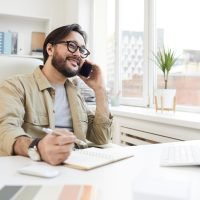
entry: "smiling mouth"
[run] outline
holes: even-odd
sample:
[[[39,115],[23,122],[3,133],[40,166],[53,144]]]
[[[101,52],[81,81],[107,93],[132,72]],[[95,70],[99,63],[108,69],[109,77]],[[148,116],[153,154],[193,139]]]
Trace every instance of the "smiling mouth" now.
[[[71,59],[67,59],[67,62],[68,60],[70,64],[75,68],[75,67],[79,67],[79,62],[77,60]]]
[[[67,56],[66,61],[68,61],[74,66],[80,66],[80,60],[76,58],[72,57],[74,58],[70,57],[68,57]]]

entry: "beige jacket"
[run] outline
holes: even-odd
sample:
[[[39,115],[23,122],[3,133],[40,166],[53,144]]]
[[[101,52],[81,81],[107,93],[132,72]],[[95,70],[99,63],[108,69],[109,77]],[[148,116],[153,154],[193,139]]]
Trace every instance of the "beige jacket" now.
[[[55,95],[55,91],[49,82],[43,74],[39,67],[31,74],[21,75],[15,76],[3,82],[0,86],[0,151],[2,155],[12,155],[12,148],[17,136],[27,135],[34,138],[37,137],[41,138],[46,135],[42,130],[43,127],[48,127],[54,129],[55,125],[54,118],[53,107]],[[111,136],[111,131],[112,117],[108,118],[104,116],[104,113],[96,112],[95,115],[88,109],[75,84],[71,80],[67,80],[65,84],[72,116],[73,128],[74,134],[80,139],[85,141],[86,139],[97,144],[107,144]]]

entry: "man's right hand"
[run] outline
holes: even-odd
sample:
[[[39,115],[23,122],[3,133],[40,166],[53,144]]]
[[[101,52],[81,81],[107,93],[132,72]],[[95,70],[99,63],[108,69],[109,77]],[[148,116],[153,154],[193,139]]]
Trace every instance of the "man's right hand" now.
[[[63,163],[69,156],[74,146],[74,143],[76,138],[73,133],[68,131],[65,129],[55,129],[56,133],[59,133],[59,135],[51,134],[46,135],[46,136],[39,141],[38,146],[38,150],[43,161],[53,165],[57,165]],[[27,154],[29,145],[31,144],[32,139],[26,136],[19,136],[16,140],[16,141],[13,148],[13,154],[16,155],[28,156]]]
[[[76,138],[73,134],[73,133],[68,131],[65,129],[55,129],[56,133],[59,133],[59,135],[51,134],[45,136],[38,144],[38,149],[42,159],[43,160],[48,163],[53,165],[57,165],[63,163],[69,156],[74,146],[74,143]]]

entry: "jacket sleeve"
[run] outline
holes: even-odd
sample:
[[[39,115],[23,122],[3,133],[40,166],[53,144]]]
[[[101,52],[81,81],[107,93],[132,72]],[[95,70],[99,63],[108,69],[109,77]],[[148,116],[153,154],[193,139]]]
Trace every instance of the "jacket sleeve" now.
[[[15,141],[18,136],[26,135],[22,127],[24,115],[25,114],[24,103],[24,95],[23,88],[21,84],[15,80],[15,81],[11,79],[10,80],[3,82],[0,86],[0,152],[1,152],[5,155],[12,155],[13,151],[13,145]]]
[[[113,118],[110,113],[110,115],[109,118],[102,113],[101,113],[97,111],[96,112],[95,114],[89,110],[88,111],[88,126],[87,139],[96,144],[103,145],[101,144],[106,144],[110,141],[112,133],[112,122]]]

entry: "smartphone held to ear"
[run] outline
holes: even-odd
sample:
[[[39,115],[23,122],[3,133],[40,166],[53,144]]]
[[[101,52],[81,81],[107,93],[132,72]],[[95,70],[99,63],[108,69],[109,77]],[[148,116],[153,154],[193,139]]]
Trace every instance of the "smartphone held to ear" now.
[[[92,69],[92,65],[87,62],[84,62],[84,63],[81,68],[79,72],[80,75],[86,77],[86,78],[89,77],[90,74]]]

